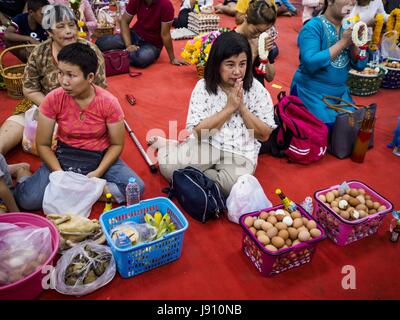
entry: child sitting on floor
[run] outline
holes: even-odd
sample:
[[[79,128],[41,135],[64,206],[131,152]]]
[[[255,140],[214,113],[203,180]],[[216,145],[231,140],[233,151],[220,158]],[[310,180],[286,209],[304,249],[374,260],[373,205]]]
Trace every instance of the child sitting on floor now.
[[[0,153],[0,213],[11,212],[19,212],[19,209],[15,201],[13,194],[13,183],[12,178],[16,179],[17,183],[19,183],[23,177],[27,177],[31,175],[30,169],[30,165],[26,163],[21,163],[10,165],[8,165],[3,155]]]
[[[11,24],[6,31],[4,37],[7,47],[30,43],[31,44],[37,44],[47,39],[48,36],[46,32],[41,26],[43,17],[42,8],[49,4],[48,0],[27,0],[27,6],[28,12],[19,14],[13,18]],[[28,57],[28,51],[23,48],[13,50],[12,53],[19,58],[22,62],[26,62]]]

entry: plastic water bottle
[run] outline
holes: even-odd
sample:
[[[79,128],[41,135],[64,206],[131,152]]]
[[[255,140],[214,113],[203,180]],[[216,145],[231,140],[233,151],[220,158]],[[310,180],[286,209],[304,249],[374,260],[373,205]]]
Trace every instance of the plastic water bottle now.
[[[118,233],[117,237],[115,241],[115,245],[120,248],[124,248],[128,247],[132,245],[131,241],[127,235],[126,233],[122,232],[118,232]]]
[[[141,202],[140,201],[140,190],[139,186],[134,177],[131,177],[128,182],[127,186],[126,187],[126,198],[127,206]]]

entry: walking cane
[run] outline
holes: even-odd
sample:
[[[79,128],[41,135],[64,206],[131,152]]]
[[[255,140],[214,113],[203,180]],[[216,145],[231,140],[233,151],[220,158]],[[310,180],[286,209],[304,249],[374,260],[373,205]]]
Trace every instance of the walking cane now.
[[[129,126],[126,120],[124,120],[124,124],[129,134],[138,148],[140,152],[146,161],[150,168],[150,170],[153,174],[158,172],[156,171],[158,171],[156,166],[149,157],[145,151],[143,147]]]

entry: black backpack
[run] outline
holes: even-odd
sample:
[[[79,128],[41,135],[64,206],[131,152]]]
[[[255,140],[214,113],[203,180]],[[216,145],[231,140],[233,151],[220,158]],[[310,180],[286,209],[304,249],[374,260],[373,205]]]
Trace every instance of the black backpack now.
[[[183,169],[174,170],[170,187],[164,190],[164,192],[168,192],[168,197],[171,198],[176,197],[179,203],[187,213],[195,219],[204,223],[211,218],[218,218],[226,209],[226,198],[217,184],[206,176],[199,170],[189,166]]]

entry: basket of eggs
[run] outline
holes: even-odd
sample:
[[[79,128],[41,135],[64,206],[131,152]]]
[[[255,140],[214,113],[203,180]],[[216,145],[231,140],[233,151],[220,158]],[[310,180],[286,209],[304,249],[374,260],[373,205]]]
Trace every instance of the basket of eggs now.
[[[350,91],[352,95],[361,96],[369,96],[377,93],[381,85],[382,80],[387,72],[386,68],[378,67],[379,66],[374,67],[370,66],[361,71],[359,71],[352,69],[349,71],[348,84]]]
[[[251,262],[263,276],[271,276],[302,265],[306,263],[310,262],[316,250],[317,243],[326,237],[324,230],[301,206],[297,205],[297,210],[290,213],[283,209],[283,205],[279,205],[268,209],[242,215],[239,222],[243,230],[242,249]]]
[[[386,75],[384,77],[382,81],[381,86],[384,88],[388,88],[395,89],[400,88],[400,60],[390,58],[383,62],[383,63],[385,67],[388,71]]]
[[[110,23],[104,22],[100,22],[99,20],[98,24],[97,28],[96,28],[93,36],[96,38],[99,38],[103,36],[112,35],[114,34],[115,25]]]
[[[7,90],[8,95],[12,98],[17,99],[23,99],[23,87],[22,80],[26,64],[18,64],[6,67],[4,66],[3,61],[5,55],[9,52],[15,49],[23,48],[28,49],[37,46],[33,44],[24,44],[26,45],[21,45],[10,47],[2,51],[0,55],[0,73],[4,80],[4,83]]]
[[[320,223],[326,231],[328,237],[334,241],[338,245],[344,246],[376,233],[386,214],[392,211],[393,207],[390,201],[389,201],[364,183],[356,181],[347,182],[348,188],[344,189],[338,185],[315,192],[314,196],[317,202],[316,209],[314,213]]]

